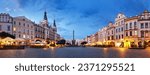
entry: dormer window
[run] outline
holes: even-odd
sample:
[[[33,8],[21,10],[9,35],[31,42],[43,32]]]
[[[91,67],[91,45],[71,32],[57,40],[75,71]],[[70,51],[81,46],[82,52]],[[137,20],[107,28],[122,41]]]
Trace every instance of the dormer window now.
[[[144,17],[144,16],[142,16],[141,18],[143,21]]]
[[[22,20],[25,21],[25,19]]]

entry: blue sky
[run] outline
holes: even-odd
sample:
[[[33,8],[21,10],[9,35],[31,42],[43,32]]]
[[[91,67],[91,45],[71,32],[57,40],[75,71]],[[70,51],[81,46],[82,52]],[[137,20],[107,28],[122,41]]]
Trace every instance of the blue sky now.
[[[43,19],[43,14],[45,10],[47,11],[48,15],[49,22],[52,23],[55,18],[56,20],[58,29],[58,33],[63,37],[66,39],[72,39],[72,31],[75,30],[75,38],[78,39],[82,39],[88,35],[92,34],[96,32],[103,27],[107,25],[109,21],[114,21],[114,19],[119,12],[121,12],[128,16],[138,15],[139,14],[145,10],[150,10],[150,0],[0,0],[0,12],[7,13],[8,13],[13,16],[25,16],[35,22],[38,23]]]

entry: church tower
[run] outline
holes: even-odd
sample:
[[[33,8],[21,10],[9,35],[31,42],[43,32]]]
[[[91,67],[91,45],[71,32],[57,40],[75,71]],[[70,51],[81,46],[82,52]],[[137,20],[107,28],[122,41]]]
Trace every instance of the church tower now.
[[[44,15],[44,20],[48,20],[47,17],[47,12],[45,10]]]
[[[44,14],[43,23],[41,24],[45,27],[48,27],[48,23],[47,12],[45,10]]]
[[[57,32],[57,28],[55,19],[54,18],[53,24],[53,28],[54,32]]]

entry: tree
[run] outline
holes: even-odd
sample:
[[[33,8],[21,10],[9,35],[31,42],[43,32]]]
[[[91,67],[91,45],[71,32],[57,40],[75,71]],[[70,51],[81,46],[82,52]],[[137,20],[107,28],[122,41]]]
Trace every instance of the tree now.
[[[82,44],[80,45],[83,45],[88,44],[86,43],[88,42],[84,41],[80,43]]]
[[[66,45],[71,46],[71,43],[68,43],[67,41]]]
[[[11,37],[11,38],[15,39],[15,36],[5,32],[1,32],[0,34],[0,38],[2,38],[2,39],[7,37]]]
[[[65,39],[61,39],[63,40],[59,40],[57,43],[57,44],[64,45],[65,45],[66,41]]]

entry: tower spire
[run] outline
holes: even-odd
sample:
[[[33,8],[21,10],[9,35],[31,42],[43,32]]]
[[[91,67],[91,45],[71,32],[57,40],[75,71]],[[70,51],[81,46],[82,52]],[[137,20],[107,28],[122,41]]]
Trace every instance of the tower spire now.
[[[53,26],[56,27],[56,23],[54,18]]]
[[[44,15],[44,20],[48,20],[47,17],[47,12],[45,10]]]

